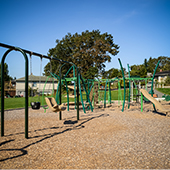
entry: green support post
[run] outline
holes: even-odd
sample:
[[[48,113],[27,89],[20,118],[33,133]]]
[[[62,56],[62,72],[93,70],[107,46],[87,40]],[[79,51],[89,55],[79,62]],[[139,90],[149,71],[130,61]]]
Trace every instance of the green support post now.
[[[98,103],[100,103],[100,81],[98,81]]]
[[[74,81],[74,100],[76,104],[76,81]],[[76,77],[75,74],[75,67],[73,67],[73,77],[75,78]],[[76,106],[75,104],[75,108],[76,110]]]
[[[118,58],[119,63],[121,68],[123,78],[124,86],[124,96],[123,100],[122,113],[124,110],[125,102],[126,92],[125,81],[124,72],[120,58]]]
[[[128,102],[128,110],[130,108],[130,104],[131,92],[131,82],[129,78],[129,89]],[[130,79],[130,71],[129,64],[127,64],[128,68],[128,73]]]
[[[59,90],[59,105],[61,105],[61,86],[62,88],[61,83],[61,75],[62,77],[61,72],[61,68],[60,70],[60,74],[59,72],[60,80],[59,78],[60,83]],[[59,120],[62,120],[62,112],[60,110],[59,115]]]
[[[111,104],[111,90],[110,85],[111,83],[109,81],[108,85],[108,89],[109,87],[108,92],[108,104]]]
[[[18,51],[22,53],[25,59],[25,138],[29,139],[28,138],[28,58],[26,54],[22,49],[15,47],[12,48],[7,50],[3,56],[1,62],[1,136],[4,136],[4,63],[5,59],[8,54],[9,53],[13,50]]]
[[[141,112],[143,112],[143,94],[141,92]]]
[[[77,120],[79,120],[79,74],[77,69]],[[80,88],[80,90],[81,90],[81,89]]]
[[[155,68],[152,78],[151,91],[151,95],[153,98],[153,83],[156,71],[159,65],[160,61],[161,60],[159,60]],[[155,105],[153,104],[154,111],[156,111]]]
[[[107,85],[108,81],[106,81],[105,86],[104,101],[104,108],[106,108],[106,97]]]
[[[66,79],[64,79],[65,81],[66,86],[67,98],[67,109],[69,112],[69,95],[67,83]]]

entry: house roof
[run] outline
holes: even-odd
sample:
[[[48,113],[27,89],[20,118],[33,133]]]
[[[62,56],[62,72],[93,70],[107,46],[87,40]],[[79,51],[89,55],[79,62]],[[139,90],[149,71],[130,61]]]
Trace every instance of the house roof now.
[[[170,71],[161,71],[163,72],[159,72],[155,74],[156,78],[158,76],[170,76]]]
[[[35,82],[39,82],[41,79],[41,82],[45,82],[46,81],[48,77],[46,76],[39,76],[29,75],[28,78],[28,80],[32,82],[32,81]],[[16,82],[24,82],[25,81],[25,77],[24,77],[17,79]],[[47,82],[52,82],[53,80],[53,78],[49,78]],[[54,79],[55,83],[57,80],[58,79]]]

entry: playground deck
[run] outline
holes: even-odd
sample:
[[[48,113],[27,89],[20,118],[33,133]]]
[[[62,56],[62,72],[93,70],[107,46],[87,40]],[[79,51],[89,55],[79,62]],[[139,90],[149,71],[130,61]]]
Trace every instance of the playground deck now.
[[[29,109],[29,139],[24,139],[24,109],[9,111],[5,111],[5,136],[0,138],[0,168],[3,169],[71,169],[141,169],[170,169],[170,118],[160,114],[153,113],[153,109],[152,104],[144,104],[144,112],[140,112],[140,105],[134,106],[129,109],[125,108],[125,112],[121,112],[121,108],[113,107],[93,110],[95,112],[88,112],[85,114],[80,110],[80,119],[77,123],[76,110],[64,111],[62,115],[63,119],[58,121],[58,113],[52,113],[49,109],[45,114],[42,108],[39,110],[33,110]]]

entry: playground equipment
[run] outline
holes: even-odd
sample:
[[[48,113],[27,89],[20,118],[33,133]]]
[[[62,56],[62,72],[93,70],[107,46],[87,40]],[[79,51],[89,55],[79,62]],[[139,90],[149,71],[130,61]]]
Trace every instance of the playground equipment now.
[[[129,77],[124,79],[129,81],[129,88],[128,103],[128,110],[130,107],[131,102],[133,102],[133,99],[134,95],[139,98],[139,96],[141,96],[140,92],[139,94],[140,91],[139,91],[141,87],[140,84],[141,81],[145,81],[145,88],[147,91],[147,83],[150,79],[151,81],[151,88],[150,93],[153,98],[154,91],[153,90],[153,84],[156,71],[158,66],[160,62],[159,60],[155,68],[152,78],[145,78],[135,77],[131,77],[130,74],[129,64],[127,65],[128,67],[128,73]],[[134,94],[133,89],[133,83],[135,86],[135,90],[136,94]],[[139,83],[139,85],[137,88],[136,81],[140,82]],[[153,103],[154,110],[156,110],[156,109]],[[143,100],[143,99],[144,98],[140,99]]]
[[[58,86],[56,96],[57,105],[53,103],[52,102],[53,98],[47,99],[46,100],[46,101],[51,109],[53,109],[57,108],[56,111],[59,111],[59,117],[60,121],[62,118],[62,114],[61,112],[65,109],[62,109],[62,85],[66,84],[65,85],[67,94],[67,108],[69,111],[69,96],[68,87],[72,87],[70,86],[69,86],[68,82],[74,82],[74,99],[75,107],[77,110],[77,120],[79,120],[79,107],[80,103],[79,101],[79,97],[80,95],[81,103],[84,111],[85,113],[85,105],[93,111],[93,108],[92,103],[90,99],[89,95],[94,93],[93,92],[92,87],[96,87],[100,84],[93,86],[93,81],[89,83],[89,80],[86,85],[85,82],[78,69],[74,63],[69,62],[59,59],[52,57],[50,57],[40,54],[26,50],[16,47],[0,43],[0,46],[8,49],[4,54],[1,61],[1,136],[4,136],[4,62],[7,55],[13,50],[18,51],[22,53],[25,59],[25,138],[28,138],[28,59],[27,54],[36,56],[42,58],[50,59],[51,60],[49,61],[54,60],[61,63],[65,63],[60,67],[59,76],[56,75],[52,73],[50,73],[52,77],[57,78],[58,80]],[[110,83],[116,80],[107,80],[109,79],[105,80],[104,102],[104,107],[106,107],[106,93],[108,90],[108,104],[111,104],[112,100],[111,101],[111,96]],[[120,59],[118,59],[121,68],[124,91],[123,99],[122,104],[122,112],[124,111],[126,92],[125,80],[123,67]],[[70,64],[71,66],[72,67],[68,70],[68,74],[71,69],[73,69],[73,77],[71,78],[66,76],[69,74],[62,76],[62,69],[65,64]],[[156,70],[158,66],[159,62],[158,63],[155,69],[152,79],[151,92],[153,97],[153,81]],[[100,101],[100,95],[97,95],[95,100],[97,101],[97,96],[98,96],[98,101],[99,103]],[[87,98],[83,99],[83,94],[82,92],[83,90],[86,97]],[[93,94],[91,99],[93,100]],[[153,102],[153,106],[155,107],[154,104]],[[100,94],[100,89],[99,92]]]
[[[21,52],[23,54],[25,61],[25,138],[28,138],[28,59],[27,54],[36,56],[42,58],[44,58],[57,61],[60,62],[67,63],[73,65],[75,64],[73,63],[52,57],[51,58],[47,56],[38,53],[32,52],[27,50],[12,46],[1,43],[0,42],[0,46],[4,48],[7,48],[7,50],[4,54],[1,61],[1,136],[4,136],[4,69],[5,59],[8,54],[13,50]],[[78,96],[77,98],[77,118],[79,121],[79,98]],[[61,94],[60,92],[59,99],[59,105],[61,105]],[[78,95],[79,93],[79,86],[77,86],[77,97]],[[61,121],[61,110],[59,113],[59,118]],[[78,69],[77,72],[77,79],[79,75]],[[77,85],[78,83],[78,78],[77,80]],[[60,87],[60,91],[61,93],[61,89]],[[61,81],[61,78],[60,79]]]
[[[154,104],[155,108],[159,111],[166,114],[167,116],[169,111],[170,113],[170,109],[166,109],[165,107],[161,105],[162,104],[153,97],[144,89],[140,89],[141,94],[141,98],[143,98],[143,95],[150,101]],[[143,111],[143,103],[142,105],[143,101],[141,99],[141,104],[142,108],[141,106],[141,111]]]
[[[89,90],[90,96],[90,100],[92,103],[93,108],[102,107],[106,108],[107,107],[111,106],[114,101],[112,100],[113,94],[112,96],[112,91],[115,89],[111,89],[111,84],[117,82],[118,84],[118,102],[120,105],[120,100],[122,100],[122,97],[120,85],[120,79],[116,77],[117,78],[111,79],[102,79],[86,80],[88,85],[92,86],[91,87]]]
[[[81,104],[83,108],[84,113],[86,113],[86,111],[85,107],[88,105],[90,108],[92,112],[93,110],[89,97],[89,94],[86,88],[84,80],[79,72],[78,76],[79,77],[75,76],[78,69],[75,65],[72,65],[65,75],[63,77],[62,74],[62,69],[65,65],[64,63],[60,68],[60,79],[57,90],[56,95],[56,100],[58,104],[59,102],[59,96],[61,95],[61,91],[58,90],[61,88],[64,84],[64,86],[66,90],[66,96],[65,96],[67,100],[66,101],[67,109],[69,112],[69,105],[74,103],[70,103],[70,98],[73,98],[75,104],[75,109],[78,109],[77,105],[80,105],[79,102],[77,104],[77,97],[78,99],[80,95]],[[70,97],[69,90],[69,89],[73,90],[73,93]],[[69,73],[73,72],[73,77],[71,77],[70,78]],[[84,100],[83,98],[83,94],[84,94],[86,98]],[[73,85],[74,86],[69,85],[71,82]],[[64,103],[64,101],[61,102]],[[79,88],[79,92],[78,90]]]
[[[165,98],[166,101],[170,101],[170,95],[167,95],[165,94],[161,97]]]
[[[47,97],[49,98],[45,97],[45,100],[50,109],[54,112],[56,112],[63,111],[67,108],[62,105],[58,105],[54,98],[51,98]]]
[[[37,95],[39,96],[38,101],[34,102],[36,101],[33,102],[32,100],[30,104],[32,108],[32,109],[36,109],[36,110],[40,109],[41,104],[40,101],[40,93]],[[30,57],[30,71],[31,75],[30,75],[32,79],[32,56],[31,58],[32,54],[31,52]],[[41,81],[41,77],[42,63],[42,56],[41,59],[40,69],[39,84],[39,88],[40,86]],[[33,85],[32,83],[31,90],[31,96],[33,96]]]

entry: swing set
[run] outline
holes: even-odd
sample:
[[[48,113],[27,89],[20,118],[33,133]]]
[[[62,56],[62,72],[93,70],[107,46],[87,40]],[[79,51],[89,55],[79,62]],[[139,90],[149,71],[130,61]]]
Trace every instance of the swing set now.
[[[57,61],[57,62],[70,64],[75,66],[76,70],[77,84],[77,102],[76,100],[77,108],[77,120],[79,120],[79,79],[79,72],[77,68],[74,63],[69,62],[64,60],[53,57],[49,57],[38,53],[12,46],[6,44],[0,43],[0,46],[4,48],[7,48],[7,50],[4,54],[1,61],[1,136],[4,136],[4,71],[5,59],[10,52],[13,51],[19,51],[24,56],[25,62],[25,138],[28,138],[28,86],[29,82],[28,77],[28,59],[27,55],[28,53],[31,57],[33,55],[37,57],[43,58]],[[46,100],[49,105],[51,109],[56,107],[56,111],[59,111],[59,118],[61,121],[62,117],[61,113],[64,109],[63,106],[61,103],[61,86],[60,84],[59,93],[59,97],[57,105],[54,102],[53,104],[53,100],[47,101],[49,100]],[[35,101],[37,102],[31,102],[31,107],[34,109],[39,109],[40,107],[40,101]],[[59,78],[59,82],[61,85],[61,77],[60,75]],[[39,83],[39,85],[41,81],[40,79]],[[59,105],[58,108],[57,107],[58,104]],[[61,75],[61,71],[60,74]],[[31,68],[32,70],[32,67]]]

